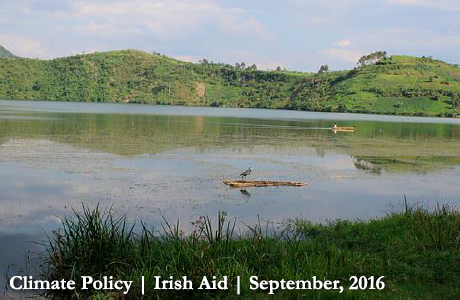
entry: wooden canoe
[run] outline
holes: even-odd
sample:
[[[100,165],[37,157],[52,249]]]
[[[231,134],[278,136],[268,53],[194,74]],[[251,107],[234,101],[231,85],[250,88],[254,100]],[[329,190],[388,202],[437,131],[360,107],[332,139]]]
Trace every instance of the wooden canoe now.
[[[355,130],[355,127],[354,126],[352,127],[342,127],[330,128],[334,131],[352,132],[356,131]]]
[[[306,183],[293,182],[273,181],[255,181],[235,180],[226,180],[228,181],[223,181],[223,183],[230,186],[231,187],[258,187],[279,186],[291,186],[300,187],[305,186],[308,184]]]

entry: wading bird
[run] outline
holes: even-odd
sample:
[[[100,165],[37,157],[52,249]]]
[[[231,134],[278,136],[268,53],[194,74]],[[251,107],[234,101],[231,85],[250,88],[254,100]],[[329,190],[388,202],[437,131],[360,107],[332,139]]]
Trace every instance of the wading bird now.
[[[246,176],[250,175],[252,171],[251,172],[251,167],[248,167],[250,168],[239,175],[243,178],[241,179],[244,180],[246,179]]]

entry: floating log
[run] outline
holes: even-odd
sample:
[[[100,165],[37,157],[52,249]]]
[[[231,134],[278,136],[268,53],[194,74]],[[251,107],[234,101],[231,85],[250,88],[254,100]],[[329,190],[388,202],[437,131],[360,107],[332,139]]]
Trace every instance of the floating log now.
[[[300,187],[305,186],[308,184],[306,183],[295,182],[271,181],[255,181],[235,180],[226,180],[228,181],[223,181],[223,183],[230,186],[231,187],[258,187],[279,186],[291,186]]]

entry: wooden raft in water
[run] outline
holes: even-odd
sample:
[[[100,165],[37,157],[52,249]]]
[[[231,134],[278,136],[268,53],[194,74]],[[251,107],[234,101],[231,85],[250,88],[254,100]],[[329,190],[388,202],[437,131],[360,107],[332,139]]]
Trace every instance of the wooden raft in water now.
[[[305,186],[308,184],[306,183],[293,182],[273,181],[255,181],[235,180],[226,180],[228,181],[223,181],[223,183],[230,186],[231,187],[258,187],[279,186],[291,186],[300,187]]]

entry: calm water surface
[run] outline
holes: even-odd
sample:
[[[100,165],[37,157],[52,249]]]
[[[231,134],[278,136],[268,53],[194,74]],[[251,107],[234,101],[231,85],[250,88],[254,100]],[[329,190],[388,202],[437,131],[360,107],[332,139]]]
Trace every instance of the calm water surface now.
[[[382,215],[401,202],[405,194],[410,203],[422,202],[431,205],[442,203],[460,204],[460,120],[446,119],[243,109],[202,108],[108,104],[17,101],[0,101],[0,244],[3,254],[0,258],[0,271],[14,273],[24,266],[28,251],[37,252],[40,248],[28,242],[38,240],[59,226],[59,218],[70,214],[72,208],[80,209],[82,203],[92,207],[98,204],[105,206],[112,205],[117,213],[126,213],[131,220],[142,220],[158,226],[162,216],[173,221],[180,219],[186,230],[199,215],[215,215],[219,209],[245,222],[254,223],[257,217],[277,223],[284,219],[301,217],[320,222],[330,219],[365,219]],[[282,180],[308,182],[307,188],[251,188],[244,192],[226,187],[221,180],[234,179],[250,165],[254,169],[250,179]],[[344,126],[356,125],[356,133],[335,133],[328,129],[334,121]]]

